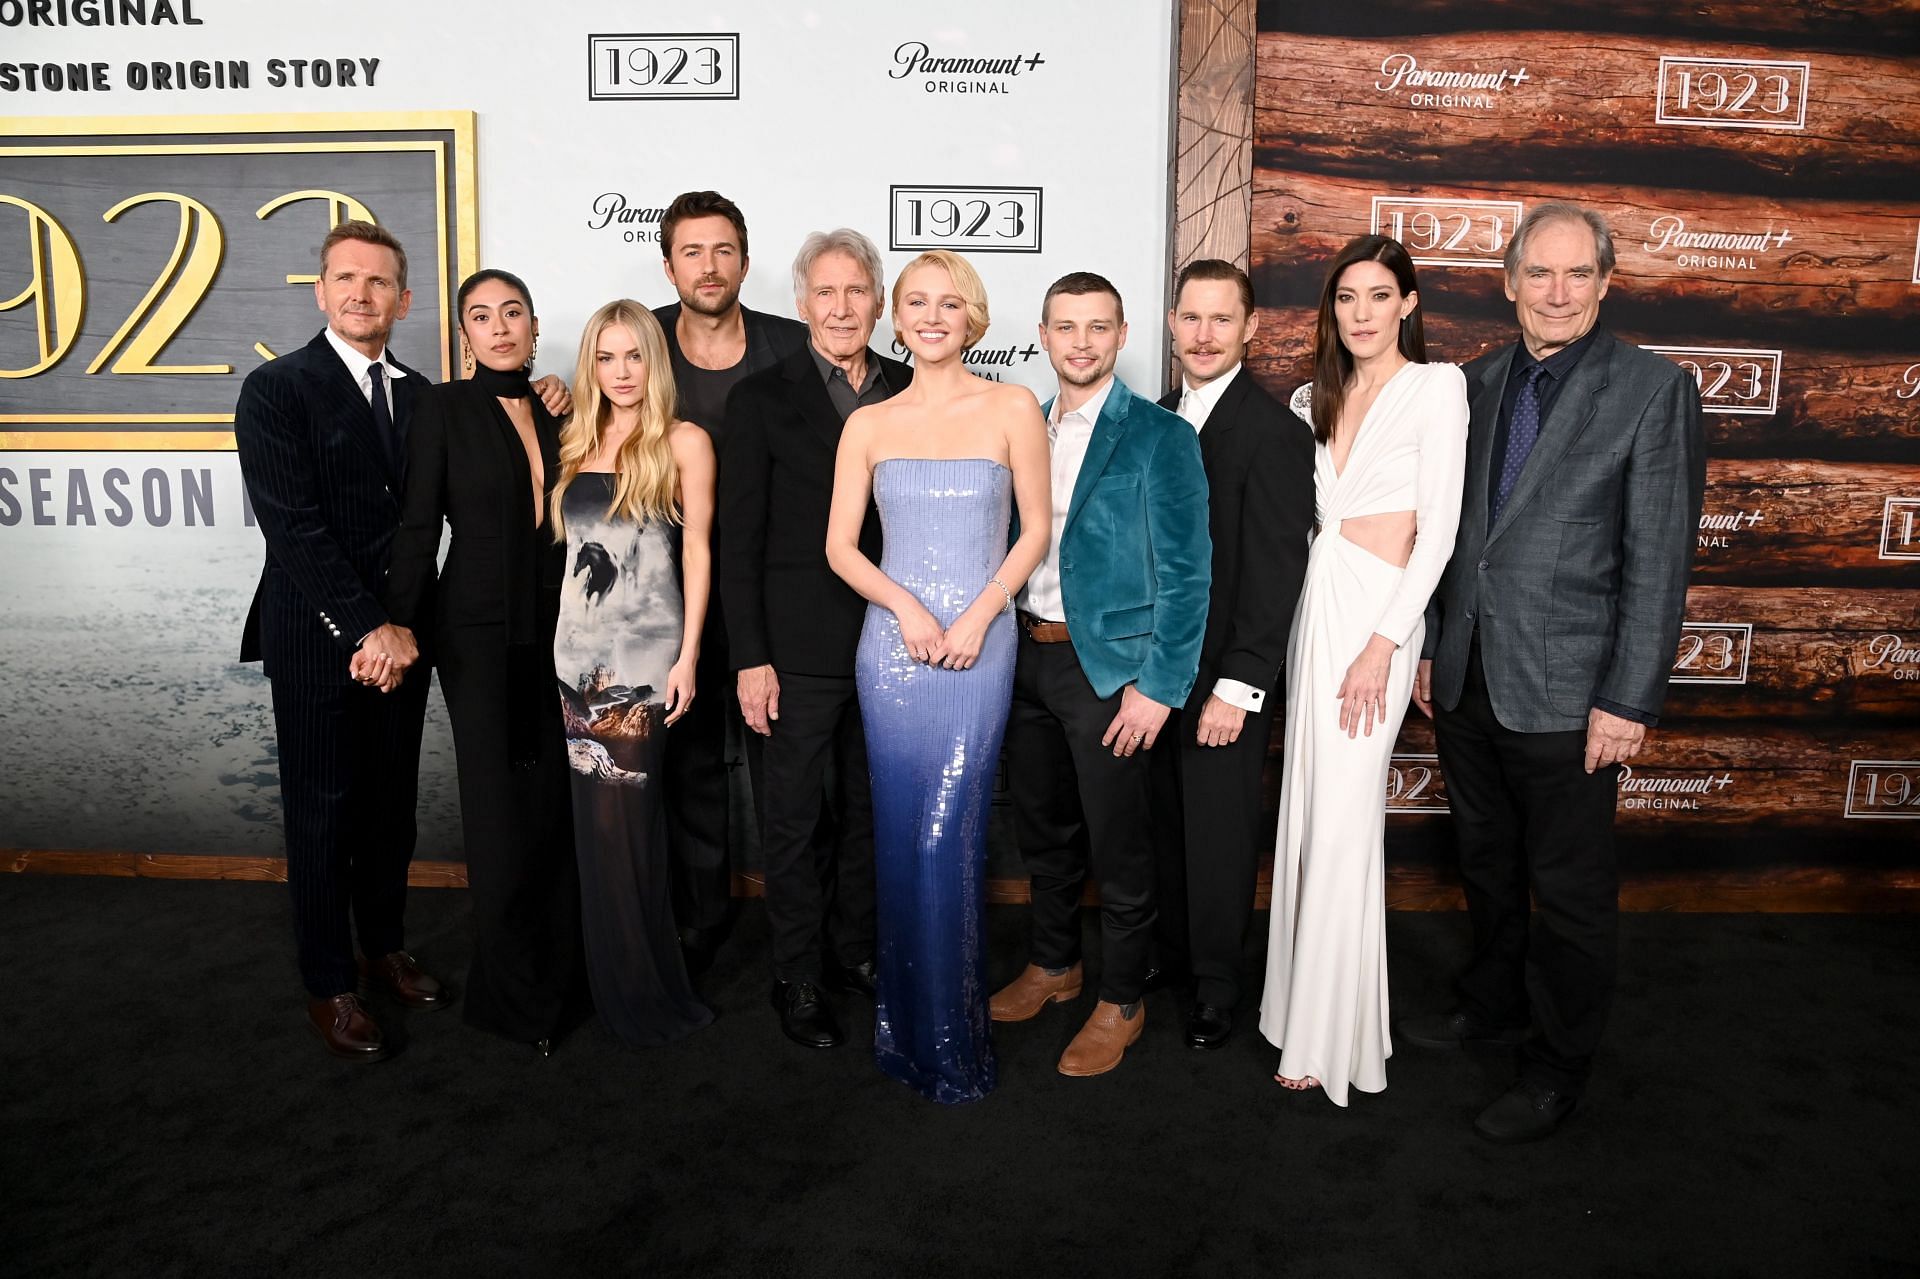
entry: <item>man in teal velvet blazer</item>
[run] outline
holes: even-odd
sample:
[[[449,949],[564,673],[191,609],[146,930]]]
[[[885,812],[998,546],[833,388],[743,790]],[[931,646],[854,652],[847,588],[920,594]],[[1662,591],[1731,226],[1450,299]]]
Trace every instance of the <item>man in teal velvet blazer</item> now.
[[[1172,708],[1185,704],[1197,673],[1212,581],[1207,479],[1195,433],[1181,418],[1132,392],[1113,375],[1126,334],[1122,302],[1112,283],[1097,275],[1076,271],[1051,285],[1039,329],[1061,387],[1046,407],[1052,463],[1053,530],[1048,554],[1021,592],[1021,632],[1006,742],[1017,839],[1032,880],[1031,960],[1021,975],[991,999],[994,1020],[1026,1021],[1052,1002],[1074,999],[1082,990],[1078,904],[1090,871],[1101,896],[1102,967],[1096,1008],[1058,1063],[1064,1075],[1095,1075],[1115,1068],[1145,1023],[1140,1003],[1155,912],[1147,756]]]

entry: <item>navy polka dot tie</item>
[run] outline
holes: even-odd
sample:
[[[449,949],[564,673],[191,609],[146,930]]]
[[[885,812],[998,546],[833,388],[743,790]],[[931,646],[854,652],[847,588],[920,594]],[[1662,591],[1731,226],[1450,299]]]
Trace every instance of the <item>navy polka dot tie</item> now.
[[[1525,372],[1511,414],[1505,452],[1495,489],[1495,494],[1490,513],[1490,524],[1496,522],[1520,475],[1539,434],[1541,423],[1537,384],[1546,371],[1544,365],[1536,363]]]

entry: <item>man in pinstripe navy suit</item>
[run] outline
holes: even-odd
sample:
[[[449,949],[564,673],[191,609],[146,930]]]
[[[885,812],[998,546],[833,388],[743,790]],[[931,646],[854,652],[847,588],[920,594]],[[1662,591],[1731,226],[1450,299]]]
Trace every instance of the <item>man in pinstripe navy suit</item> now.
[[[242,469],[267,547],[265,565],[243,635],[241,661],[263,659],[271,684],[278,745],[288,867],[300,968],[310,995],[309,1023],[332,1053],[362,1060],[383,1056],[384,1038],[356,996],[361,975],[411,1008],[444,1008],[450,996],[403,949],[402,924],[407,873],[414,847],[418,758],[428,681],[398,678],[418,655],[411,633],[390,623],[378,599],[400,513],[409,409],[426,380],[387,352],[387,337],[410,307],[405,251],[388,230],[357,220],[336,225],[323,243],[316,298],[329,323],[306,347],[265,364],[247,377],[236,408],[235,433]],[[355,961],[355,929],[365,960]]]

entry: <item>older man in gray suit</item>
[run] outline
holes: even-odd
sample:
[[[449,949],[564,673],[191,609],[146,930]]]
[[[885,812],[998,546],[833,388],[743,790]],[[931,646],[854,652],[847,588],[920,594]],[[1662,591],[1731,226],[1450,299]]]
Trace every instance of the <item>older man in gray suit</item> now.
[[[1453,556],[1430,606],[1414,700],[1434,718],[1474,934],[1474,953],[1458,984],[1458,1009],[1403,1022],[1400,1037],[1431,1048],[1489,1041],[1520,1045],[1519,1081],[1475,1120],[1480,1135],[1506,1143],[1547,1137],[1573,1109],[1587,1080],[1610,1004],[1616,969],[1617,875],[1612,831],[1619,765],[1637,754],[1661,710],[1680,629],[1704,486],[1704,448],[1697,385],[1682,369],[1595,327],[1616,255],[1601,217],[1569,203],[1536,205],[1519,227],[1505,254],[1506,293],[1516,304],[1522,339],[1467,366],[1471,415],[1465,498]]]

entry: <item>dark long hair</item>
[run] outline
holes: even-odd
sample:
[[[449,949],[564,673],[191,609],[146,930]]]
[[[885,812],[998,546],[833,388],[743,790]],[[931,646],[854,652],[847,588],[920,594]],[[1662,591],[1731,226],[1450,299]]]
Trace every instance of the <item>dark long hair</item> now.
[[[484,268],[475,272],[464,280],[457,291],[455,314],[457,324],[468,296],[480,285],[489,281],[498,281],[519,293],[530,315],[535,314],[529,291],[523,280],[513,273],[498,268]]]
[[[1342,275],[1353,264],[1365,261],[1380,262],[1393,274],[1403,297],[1418,292],[1414,265],[1404,245],[1390,237],[1367,234],[1350,240],[1332,261],[1320,301],[1315,340],[1312,413],[1315,437],[1322,444],[1330,440],[1344,405],[1346,384],[1354,369],[1353,357],[1340,339],[1333,301]],[[1398,349],[1410,362],[1426,363],[1426,356],[1421,308],[1417,305],[1399,324]]]

